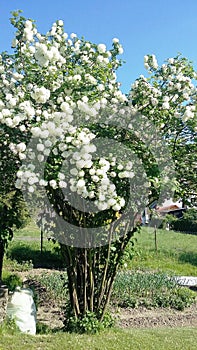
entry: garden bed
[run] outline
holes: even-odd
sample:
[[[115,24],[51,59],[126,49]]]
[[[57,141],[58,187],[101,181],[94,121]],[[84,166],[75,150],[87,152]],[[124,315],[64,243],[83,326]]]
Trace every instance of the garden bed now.
[[[112,311],[116,319],[116,325],[121,328],[145,328],[168,327],[197,327],[197,306],[195,303],[181,311],[170,308],[166,308],[158,307],[150,309],[142,306],[136,308],[112,306]],[[58,271],[47,269],[34,269],[27,272],[23,272],[19,273],[23,279],[26,278],[29,285],[34,288],[38,298],[38,303],[37,322],[47,329],[57,330],[63,328],[63,319],[62,302],[56,298],[54,298],[52,294],[48,292],[46,288],[38,281],[40,276],[58,273]]]

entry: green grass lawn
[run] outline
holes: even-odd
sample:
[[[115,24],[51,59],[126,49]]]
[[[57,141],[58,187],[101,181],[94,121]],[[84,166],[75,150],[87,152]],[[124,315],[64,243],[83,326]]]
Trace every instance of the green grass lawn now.
[[[90,336],[88,335],[81,335],[65,333],[60,333],[44,335],[30,336],[22,334],[10,334],[6,332],[5,334],[0,334],[0,350],[53,350],[55,349],[62,350],[134,350],[192,350],[196,349],[197,328],[177,328],[173,329],[169,328],[161,328],[159,329],[130,329],[126,330],[116,329],[105,331],[99,334]]]
[[[137,243],[135,243],[135,249],[133,260],[129,257],[125,260],[128,269],[160,270],[160,271],[172,273],[179,275],[188,275],[197,276],[197,235],[187,234],[177,232],[157,229],[157,252],[155,249],[154,229],[145,227],[143,227],[141,231],[134,236],[137,238]],[[43,263],[45,267],[57,267],[61,267],[62,264],[59,253],[58,244],[54,245],[52,242],[48,242],[46,238],[44,238],[43,247],[43,253],[40,255],[40,230],[32,221],[28,226],[15,232],[14,239],[10,244],[8,250],[8,257],[21,263],[23,261],[32,261],[35,267],[41,267]],[[9,266],[11,261],[5,260],[4,266]]]
[[[34,221],[31,221],[27,226],[21,229],[16,230],[14,234],[14,238],[20,238],[20,239],[24,237],[24,238],[29,237],[31,237],[35,239],[39,239],[40,237],[40,230],[37,225],[36,225]]]
[[[188,275],[197,276],[197,235],[187,234],[172,231],[162,230],[157,229],[157,252],[155,248],[155,243],[154,230],[151,228],[142,228],[141,232],[136,234],[137,242],[135,245],[135,249],[134,258],[131,260],[127,259],[128,268],[147,269],[159,270],[161,271],[174,273],[178,275]]]

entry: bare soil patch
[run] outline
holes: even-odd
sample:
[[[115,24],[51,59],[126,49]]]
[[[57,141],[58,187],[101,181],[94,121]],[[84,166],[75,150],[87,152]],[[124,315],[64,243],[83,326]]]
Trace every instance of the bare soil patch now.
[[[134,328],[144,328],[167,327],[197,327],[197,305],[192,305],[192,306],[181,311],[171,309],[161,308],[151,309],[141,308],[133,309],[129,308],[121,309],[119,314],[118,325],[125,328],[131,327]]]

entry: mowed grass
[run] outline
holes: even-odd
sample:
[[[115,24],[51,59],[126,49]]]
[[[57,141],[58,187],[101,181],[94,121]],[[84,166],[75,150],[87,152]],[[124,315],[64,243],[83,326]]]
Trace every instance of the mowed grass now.
[[[14,233],[14,237],[15,239],[20,238],[20,239],[24,238],[25,239],[27,237],[32,237],[30,238],[37,240],[35,239],[40,239],[40,230],[39,228],[33,220],[27,225],[27,226],[21,229],[16,230]]]
[[[41,248],[41,231],[39,227],[32,221],[24,229],[15,230],[13,240],[9,244],[4,260],[4,268],[12,270],[20,270],[20,268],[24,270],[29,265],[34,267],[53,268],[60,268],[64,267],[62,259],[60,254],[59,243],[53,243],[52,240],[48,240],[45,234],[43,234],[42,251]]]
[[[187,234],[171,231],[157,229],[157,249],[156,251],[154,229],[147,227],[142,227],[141,231],[135,235],[137,241],[134,246],[134,252],[132,251],[125,260],[128,269],[137,269],[167,272],[179,275],[197,276],[197,235]],[[40,255],[40,230],[32,221],[28,226],[15,232],[13,241],[9,244],[8,253],[8,257],[19,262],[19,263],[31,260],[35,267],[42,267],[43,262],[46,267],[50,267],[50,263],[52,263],[52,267],[62,267],[62,263],[57,243],[55,246],[51,241],[49,243],[45,236],[43,244],[43,251]],[[134,255],[133,259],[130,259],[129,255]],[[4,263],[9,265],[8,260]]]
[[[157,240],[157,248],[156,250],[154,228],[147,228],[143,227],[141,231],[136,234],[137,242],[135,243],[135,247],[134,258],[131,260],[127,259],[128,268],[159,270],[165,272],[170,272],[174,273],[178,275],[186,275],[197,276],[197,235],[187,234],[177,232],[158,229],[156,234]]]
[[[83,335],[64,333],[59,332],[59,333],[54,334],[30,336],[22,334],[0,334],[0,350],[52,350],[56,349],[61,350],[128,350],[178,350],[195,350],[196,346],[197,328],[160,328],[158,329],[113,329],[109,331],[103,331],[102,333],[94,335]]]

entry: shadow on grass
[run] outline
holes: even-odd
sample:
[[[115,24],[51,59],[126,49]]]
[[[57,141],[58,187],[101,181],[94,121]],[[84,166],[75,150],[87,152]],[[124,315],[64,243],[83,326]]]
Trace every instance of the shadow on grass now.
[[[28,262],[32,263],[34,268],[61,268],[65,267],[61,255],[60,251],[58,247],[52,247],[51,249],[47,248],[43,249],[41,253],[39,246],[39,245],[34,244],[30,244],[22,242],[17,242],[17,245],[16,243],[10,246],[6,254],[9,259],[14,260],[21,264],[25,263],[23,262]]]
[[[179,261],[185,263],[189,263],[194,266],[197,266],[197,253],[191,252],[184,252],[180,254],[179,257]]]

